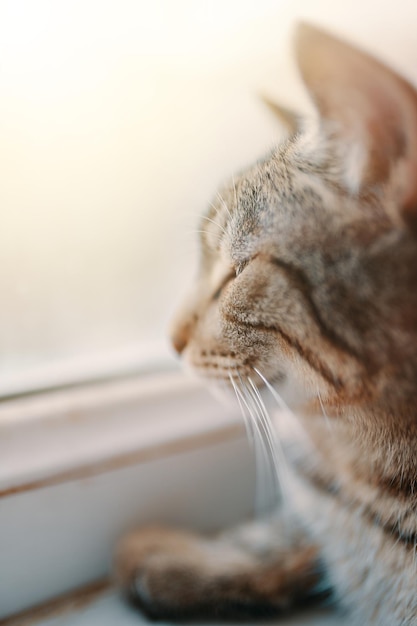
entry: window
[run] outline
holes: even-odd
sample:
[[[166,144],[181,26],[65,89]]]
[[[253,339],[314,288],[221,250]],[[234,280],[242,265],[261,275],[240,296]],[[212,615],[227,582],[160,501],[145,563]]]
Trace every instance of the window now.
[[[381,8],[378,1],[339,3],[328,0],[213,0],[204,3],[191,0],[60,0],[4,0],[0,4],[0,448],[0,618],[94,579],[108,570],[110,552],[117,535],[138,521],[159,518],[210,527],[236,520],[251,510],[253,473],[236,408],[221,410],[200,386],[181,378],[164,337],[170,314],[193,273],[197,218],[205,209],[219,182],[262,154],[278,139],[281,129],[257,96],[263,92],[286,105],[309,111],[310,106],[293,68],[290,40],[293,21],[301,17],[346,34],[417,80],[414,67],[416,7],[405,0]],[[222,519],[208,519],[217,502],[226,503]],[[237,494],[232,503],[225,494]]]
[[[0,344],[2,348],[0,391],[4,394],[20,391],[22,385],[39,386],[42,379],[56,383],[90,369],[99,373],[137,366],[151,359],[166,358],[169,353],[163,339],[172,307],[191,275],[197,215],[203,212],[219,181],[261,154],[272,143],[276,128],[254,93],[262,84],[252,60],[249,70],[244,58],[252,56],[262,37],[251,43],[240,39],[258,8],[248,3],[138,2],[55,2],[44,0],[34,3],[22,0],[2,3],[0,17],[1,160],[2,164],[0,251],[0,288],[3,295],[0,313]],[[276,3],[264,2],[266,12]]]

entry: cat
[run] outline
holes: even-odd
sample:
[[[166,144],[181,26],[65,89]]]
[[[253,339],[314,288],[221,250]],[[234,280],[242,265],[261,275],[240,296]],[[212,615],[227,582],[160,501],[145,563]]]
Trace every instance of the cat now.
[[[203,220],[200,267],[193,291],[174,324],[172,340],[177,351],[203,378],[227,382],[247,404],[262,406],[257,387],[291,381],[297,390],[296,419],[281,440],[286,465],[285,494],[276,515],[209,538],[164,527],[141,528],[123,539],[116,553],[116,572],[121,585],[149,616],[156,618],[221,617],[255,617],[296,610],[307,603],[330,598],[349,613],[349,624],[386,626],[417,625],[417,93],[409,83],[369,55],[318,28],[302,23],[297,26],[295,49],[299,70],[318,113],[314,119],[303,122],[283,111],[290,127],[288,137],[265,157],[224,187]]]

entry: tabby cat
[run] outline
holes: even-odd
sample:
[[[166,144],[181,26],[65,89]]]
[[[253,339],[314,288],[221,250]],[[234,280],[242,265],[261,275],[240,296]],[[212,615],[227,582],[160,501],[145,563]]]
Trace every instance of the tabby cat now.
[[[117,576],[130,595],[153,618],[244,617],[283,613],[329,595],[349,612],[349,625],[417,625],[417,93],[410,84],[375,59],[313,26],[302,24],[297,27],[296,52],[300,72],[318,113],[313,121],[291,124],[289,136],[273,151],[226,186],[208,211],[201,237],[201,263],[193,293],[174,324],[173,345],[203,378],[224,381],[234,388],[243,402],[262,411],[262,399],[257,389],[265,383],[278,389],[284,380],[291,380],[297,391],[296,420],[279,438],[285,461],[285,493],[277,516],[209,538],[160,527],[143,528],[123,539],[116,556]]]

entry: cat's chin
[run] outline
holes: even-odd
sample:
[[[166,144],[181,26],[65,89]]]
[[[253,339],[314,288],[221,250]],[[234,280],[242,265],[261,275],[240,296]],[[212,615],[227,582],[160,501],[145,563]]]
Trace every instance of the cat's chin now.
[[[183,366],[186,372],[210,389],[214,395],[229,404],[231,398],[234,405],[237,398],[241,400],[246,397],[247,393],[251,395],[259,393],[270,408],[274,406],[282,410],[290,409],[296,411],[307,401],[311,399],[311,394],[293,378],[292,372],[284,373],[277,363],[276,359],[252,359],[247,356],[241,359],[234,353],[216,350],[194,349],[190,345],[183,353]]]
[[[226,367],[222,368],[202,367],[189,362],[186,359],[183,363],[183,368],[188,375],[202,383],[212,392],[223,399],[235,399],[237,389],[241,389],[245,387],[254,388],[260,391],[264,397],[278,395],[283,407],[284,405],[294,409],[307,399],[307,395],[305,391],[285,374],[280,371],[275,371],[266,375],[255,366],[250,368]]]
[[[261,388],[268,384],[273,385],[284,385],[287,379],[285,374],[282,372],[269,373],[265,375],[255,366],[228,366],[220,367],[219,365],[213,366],[203,366],[184,360],[183,365],[185,371],[207,384],[218,384],[229,387],[233,390],[233,383],[254,383],[256,387]]]
[[[282,373],[277,373],[268,379],[255,371],[250,377],[235,370],[230,370],[231,377],[199,368],[187,367],[193,376],[205,385],[213,396],[227,409],[234,410],[240,405],[240,411],[248,412],[248,398],[252,397],[252,401],[259,407],[260,403],[275,424],[275,415],[290,414],[294,417],[311,398],[304,388]]]

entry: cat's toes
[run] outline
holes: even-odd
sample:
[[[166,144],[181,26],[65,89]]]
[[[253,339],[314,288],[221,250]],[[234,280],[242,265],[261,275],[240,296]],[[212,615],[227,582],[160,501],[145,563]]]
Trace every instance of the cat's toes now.
[[[125,537],[117,548],[115,558],[115,567],[116,579],[132,601],[137,604],[149,616],[153,618],[175,617],[190,613],[199,602],[198,577],[198,562],[201,557],[198,537],[191,534],[156,527],[152,527],[135,532]]]
[[[241,618],[257,617],[285,612],[310,596],[318,580],[316,565],[317,550],[313,547],[299,547],[259,556],[221,539],[207,539],[191,533],[155,527],[137,531],[125,537],[117,549],[115,563],[118,582],[132,601],[136,604],[150,617],[155,619],[172,618],[196,618],[214,616]]]

